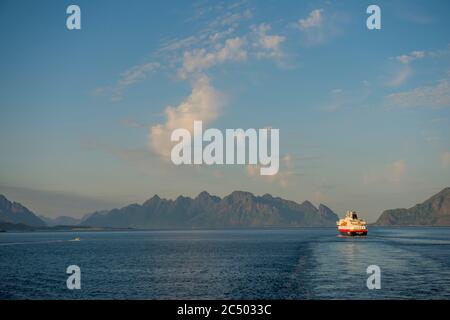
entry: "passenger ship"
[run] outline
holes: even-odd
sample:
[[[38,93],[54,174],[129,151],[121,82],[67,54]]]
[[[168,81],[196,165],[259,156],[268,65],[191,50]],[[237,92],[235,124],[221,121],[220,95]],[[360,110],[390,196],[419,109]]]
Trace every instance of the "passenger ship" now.
[[[346,235],[353,236],[358,235],[363,236],[367,235],[368,230],[366,223],[363,219],[358,218],[358,216],[355,211],[347,211],[345,218],[341,219],[337,222],[338,229],[341,234]]]

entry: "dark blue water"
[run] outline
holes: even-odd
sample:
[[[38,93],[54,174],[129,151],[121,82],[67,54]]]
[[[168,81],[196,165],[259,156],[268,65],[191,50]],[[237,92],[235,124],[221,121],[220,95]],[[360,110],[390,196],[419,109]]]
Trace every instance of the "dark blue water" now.
[[[323,229],[175,231],[46,233],[0,233],[0,299],[242,299],[386,299],[390,298],[411,299],[427,299],[450,298],[450,228],[417,228],[393,229],[371,228],[367,238],[353,238],[337,237],[335,228]],[[70,265],[78,265],[81,269],[81,290],[67,290],[65,269]],[[381,268],[381,290],[368,290],[366,284],[366,267],[375,264]],[[82,240],[77,242],[70,240],[77,236]]]

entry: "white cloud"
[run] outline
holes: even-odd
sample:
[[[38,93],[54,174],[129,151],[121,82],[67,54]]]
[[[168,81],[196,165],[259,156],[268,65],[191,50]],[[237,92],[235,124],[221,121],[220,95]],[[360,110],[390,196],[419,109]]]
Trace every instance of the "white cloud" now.
[[[121,75],[115,86],[111,87],[102,87],[95,89],[94,94],[98,95],[102,95],[107,94],[111,96],[111,101],[118,101],[122,99],[123,93],[126,88],[131,85],[142,81],[146,79],[147,75],[155,71],[160,68],[160,64],[156,62],[150,62],[143,64],[134,66],[124,71]]]
[[[238,28],[240,23],[251,18],[252,14],[251,10],[249,9],[242,8],[243,3],[235,3],[227,7],[225,7],[221,4],[199,8],[199,15],[192,20],[196,20],[202,16],[214,17],[211,19],[207,19],[204,27],[198,30],[195,34],[181,38],[170,39],[162,44],[156,53],[163,58],[169,53],[174,53],[178,54],[180,50],[190,50],[196,47],[202,47],[206,48],[214,44],[218,41],[235,32]]]
[[[394,87],[401,85],[407,81],[413,73],[412,65],[414,61],[427,58],[428,59],[438,59],[444,57],[446,58],[450,52],[450,44],[446,48],[437,50],[427,51],[422,51],[416,50],[409,53],[396,56],[389,59],[401,63],[392,65],[392,73],[387,82],[386,81],[387,86]]]
[[[424,58],[427,54],[423,51],[413,51],[409,53],[390,58],[396,61],[401,63],[401,65],[396,64],[392,66],[392,70],[388,80],[385,84],[389,87],[397,87],[403,84],[412,76],[413,72],[411,65],[413,61]]]
[[[224,44],[224,48],[218,48],[217,43],[232,34],[238,29],[241,22],[252,18],[252,13],[250,9],[246,7],[246,2],[236,2],[226,6],[221,4],[198,8],[208,17],[202,28],[199,28],[197,32],[179,38],[169,39],[160,44],[158,49],[151,53],[153,62],[148,62],[140,64],[126,70],[121,74],[115,84],[108,86],[99,87],[93,90],[94,95],[110,96],[113,101],[121,100],[124,92],[126,88],[143,80],[151,73],[162,67],[171,70],[175,70],[179,69],[179,63],[184,64],[185,60],[183,54],[187,55],[187,68],[190,62],[197,65],[200,69],[207,68],[212,61],[212,65],[223,62],[226,60],[234,60],[245,59],[247,53],[243,50],[237,50],[233,45],[242,45],[239,38],[230,39]],[[187,70],[183,69],[184,65],[179,71],[179,75],[187,76]]]
[[[209,36],[209,40],[213,42],[215,42],[225,37],[230,35],[231,34],[235,31],[235,27],[229,27],[229,28],[223,31],[219,31],[214,33]]]
[[[443,168],[449,168],[450,166],[450,152],[444,152],[443,154],[442,152],[441,159],[441,164]]]
[[[294,25],[302,34],[302,44],[309,46],[322,44],[342,33],[343,31],[342,24],[348,23],[349,19],[347,14],[339,12],[327,12],[323,9],[315,9],[309,13],[308,17],[299,19]]]
[[[395,59],[402,63],[407,64],[412,61],[412,57],[408,55],[402,55],[400,56],[396,56]]]
[[[224,4],[200,6],[199,10],[205,14],[204,25],[193,34],[182,37],[167,40],[160,44],[158,49],[151,54],[153,62],[137,65],[124,71],[120,76],[115,85],[96,88],[93,92],[96,95],[108,95],[113,101],[121,100],[126,88],[143,80],[152,72],[164,67],[165,70],[174,71],[180,79],[186,79],[191,75],[197,76],[212,67],[230,61],[239,61],[246,60],[249,55],[255,56],[259,58],[277,58],[283,56],[281,45],[285,40],[284,36],[267,34],[270,29],[269,25],[263,24],[253,31],[243,30],[249,25],[240,25],[254,16],[244,0],[225,6]],[[254,40],[258,44],[254,47],[249,45],[249,40]],[[241,31],[242,36],[232,36],[236,31]],[[258,35],[254,34],[257,29]]]
[[[155,125],[150,128],[150,147],[156,153],[166,160],[170,160],[170,154],[173,143],[170,140],[170,135],[174,129],[183,128],[193,132],[193,122],[196,120],[202,120],[203,124],[207,124],[217,119],[219,115],[222,102],[221,96],[211,85],[207,76],[202,76],[194,82],[191,95],[176,107],[167,106],[165,112],[167,119],[165,123]]]
[[[450,107],[450,84],[448,79],[440,80],[436,86],[426,86],[418,87],[410,91],[407,91],[391,94],[386,97],[386,103],[389,107],[412,108],[424,107],[425,108],[441,108]]]
[[[299,29],[302,30],[306,30],[312,28],[319,27],[322,23],[322,15],[323,9],[316,9],[312,11],[311,11],[308,17],[303,19],[299,19],[298,24]]]
[[[264,23],[257,26],[253,26],[252,29],[253,34],[255,37],[255,41],[253,44],[257,51],[256,54],[258,58],[279,58],[283,56],[281,48],[281,44],[286,40],[286,37],[278,35],[269,35],[267,34],[271,29],[270,25]]]
[[[395,57],[396,60],[404,64],[408,64],[415,60],[424,58],[426,54],[424,51],[412,51],[411,53],[398,56]]]
[[[401,63],[401,65],[393,65],[392,68],[391,74],[388,81],[385,83],[389,87],[395,87],[399,86],[403,84],[412,76],[413,72],[411,65],[413,61],[424,58],[428,54],[424,51],[413,51],[409,53],[390,58],[396,61]]]
[[[205,70],[215,65],[230,61],[241,61],[247,59],[247,52],[243,47],[245,40],[236,36],[235,38],[227,39],[224,45],[215,51],[209,52],[203,48],[195,50],[191,52],[184,52],[183,63],[181,68],[178,72],[178,76],[184,80],[189,74]]]
[[[236,23],[241,20],[249,19],[253,16],[251,11],[250,9],[246,9],[246,10],[242,12],[232,13],[228,13],[216,20],[217,22],[221,22],[219,23],[224,26],[228,25],[232,25]]]
[[[402,181],[405,175],[407,168],[406,162],[403,160],[397,160],[381,169],[370,172],[363,175],[363,184],[386,183],[398,183]]]

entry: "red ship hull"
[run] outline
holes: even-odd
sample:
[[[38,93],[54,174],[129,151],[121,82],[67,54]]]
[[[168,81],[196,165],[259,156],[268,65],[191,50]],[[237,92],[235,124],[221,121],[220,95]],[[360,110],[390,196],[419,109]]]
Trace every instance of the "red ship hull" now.
[[[357,236],[366,236],[368,232],[368,230],[367,229],[363,230],[355,230],[343,229],[339,229],[339,231],[342,235]]]

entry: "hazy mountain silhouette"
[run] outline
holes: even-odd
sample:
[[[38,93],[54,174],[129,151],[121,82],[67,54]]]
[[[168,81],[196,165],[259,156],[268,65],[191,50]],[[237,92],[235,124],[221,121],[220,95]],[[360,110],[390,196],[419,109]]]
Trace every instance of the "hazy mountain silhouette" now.
[[[72,226],[77,225],[83,220],[67,216],[60,216],[55,218],[51,218],[40,215],[39,218],[45,222],[49,227],[56,226]]]
[[[330,209],[322,204],[317,208],[308,201],[299,204],[295,202],[266,194],[262,196],[256,196],[249,192],[235,191],[223,198],[211,195],[204,190],[195,198],[180,196],[174,200],[163,199],[156,195],[142,204],[132,204],[123,208],[93,213],[80,224],[96,227],[131,228],[159,229],[172,228],[211,228],[234,227],[265,227],[334,226],[339,217]]]
[[[122,208],[91,213],[86,215],[81,219],[63,216],[55,218],[38,217],[31,211],[19,203],[10,201],[4,196],[0,194],[0,223],[5,227],[0,229],[10,229],[11,225],[16,225],[21,230],[27,230],[27,226],[35,227],[56,226],[72,226],[76,225],[109,228],[163,229],[178,228],[219,228],[242,227],[297,227],[334,226],[339,217],[329,208],[321,203],[317,209],[310,201],[305,201],[301,204],[266,194],[262,196],[256,196],[249,192],[235,191],[223,198],[211,195],[204,190],[195,198],[180,196],[174,200],[163,199],[156,195],[142,204],[132,204]],[[408,209],[394,209],[384,211],[375,224],[382,226],[450,226],[450,188],[446,188],[427,200]]]
[[[45,222],[38,217],[31,211],[19,203],[10,201],[4,196],[0,194],[0,223],[19,224],[36,227],[42,227],[46,225]]]
[[[393,209],[384,211],[375,224],[375,225],[388,226],[450,226],[450,188],[448,187],[431,197],[422,203],[418,204],[411,208],[407,209]]]

